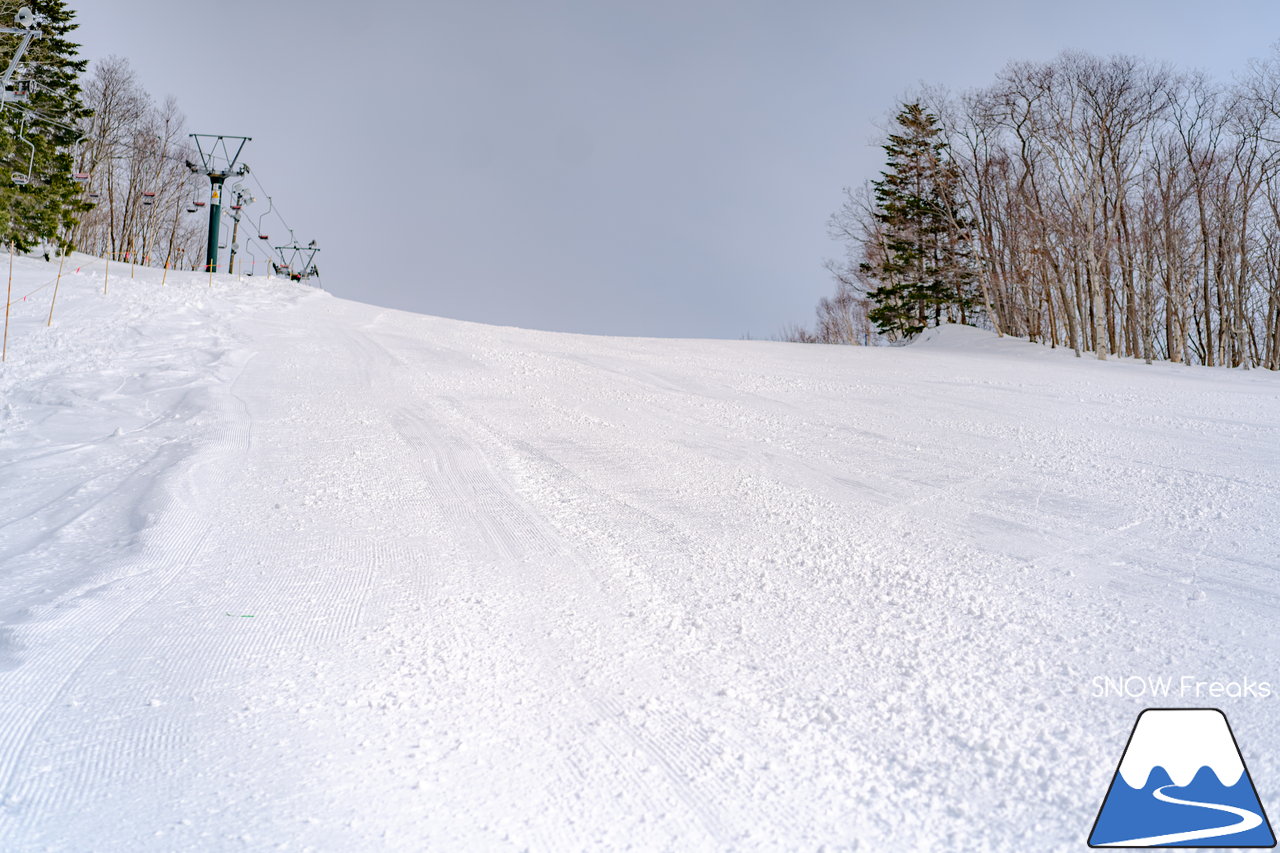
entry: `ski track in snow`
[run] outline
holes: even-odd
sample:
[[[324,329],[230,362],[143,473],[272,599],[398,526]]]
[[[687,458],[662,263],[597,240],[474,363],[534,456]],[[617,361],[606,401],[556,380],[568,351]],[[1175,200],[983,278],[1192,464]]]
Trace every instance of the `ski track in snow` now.
[[[957,328],[908,349],[858,349],[751,342],[626,339],[542,333],[413,315],[340,300],[286,282],[192,274],[116,273],[103,296],[100,266],[81,257],[63,283],[53,329],[43,327],[47,302],[15,304],[9,361],[0,374],[0,850],[776,850],[1079,850],[1138,708],[1163,702],[1091,696],[1094,675],[1181,675],[1280,682],[1274,669],[1280,456],[1280,385],[1271,373],[1097,362]],[[1257,780],[1280,778],[1274,700],[1222,700]],[[24,293],[53,276],[49,264],[19,258],[14,291]]]

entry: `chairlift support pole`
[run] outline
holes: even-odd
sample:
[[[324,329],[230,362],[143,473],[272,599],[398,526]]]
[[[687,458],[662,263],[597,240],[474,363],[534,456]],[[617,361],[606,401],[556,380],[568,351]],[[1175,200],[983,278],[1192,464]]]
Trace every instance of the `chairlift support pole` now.
[[[217,271],[219,232],[221,213],[221,194],[224,182],[230,175],[244,175],[249,173],[247,165],[243,163],[236,169],[236,163],[246,142],[251,141],[251,137],[202,134],[189,134],[195,141],[201,164],[187,163],[191,171],[209,177],[211,185],[209,225],[206,258],[206,270],[211,274]],[[231,144],[236,142],[235,151],[231,151]]]
[[[238,249],[238,231],[243,207],[246,203],[250,203],[254,200],[249,192],[237,186],[231,187],[234,195],[234,202],[232,206],[233,229],[231,238],[228,268],[228,273],[235,274],[235,260]]]
[[[206,256],[206,270],[211,273],[217,271],[219,240],[219,233],[221,214],[221,191],[225,178],[225,174],[214,173],[209,175],[211,182],[210,209]]]
[[[238,248],[238,230],[240,219],[239,211],[233,214],[233,227],[229,249],[228,273],[235,275],[235,259]]]

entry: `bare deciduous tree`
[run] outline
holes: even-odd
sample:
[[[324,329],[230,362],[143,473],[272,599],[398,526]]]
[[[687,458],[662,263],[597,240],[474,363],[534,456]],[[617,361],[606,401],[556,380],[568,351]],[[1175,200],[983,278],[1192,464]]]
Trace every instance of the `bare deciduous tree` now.
[[[1105,59],[1070,52],[1049,63],[1011,63],[988,88],[958,96],[927,89],[923,98],[942,123],[960,176],[960,191],[974,228],[984,323],[998,331],[1098,355],[1280,370],[1280,53],[1256,62],[1231,86],[1124,56]],[[840,340],[822,331],[824,321],[843,329],[836,317],[868,292],[855,271],[882,248],[863,193],[854,190],[832,221],[832,235],[847,244],[846,260],[831,265],[838,293],[820,306],[816,339]]]
[[[184,162],[191,157],[183,115],[172,96],[157,105],[138,83],[126,60],[112,56],[95,65],[84,86],[84,102],[95,112],[85,123],[86,139],[80,149],[78,169],[92,175],[84,191],[96,206],[82,217],[73,242],[87,251],[156,266],[189,261],[193,266],[203,258],[204,218],[188,214],[198,190]]]

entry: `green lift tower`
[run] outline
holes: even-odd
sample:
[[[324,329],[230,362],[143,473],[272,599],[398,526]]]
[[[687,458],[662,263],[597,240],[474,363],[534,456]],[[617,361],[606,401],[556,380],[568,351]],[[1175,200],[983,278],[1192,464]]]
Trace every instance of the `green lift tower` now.
[[[250,137],[201,134],[189,134],[195,143],[200,161],[199,165],[188,160],[186,164],[193,173],[207,176],[211,183],[210,211],[206,265],[206,272],[217,272],[221,208],[221,191],[226,178],[233,175],[242,176],[249,174],[248,164],[236,165],[245,143],[251,141]]]

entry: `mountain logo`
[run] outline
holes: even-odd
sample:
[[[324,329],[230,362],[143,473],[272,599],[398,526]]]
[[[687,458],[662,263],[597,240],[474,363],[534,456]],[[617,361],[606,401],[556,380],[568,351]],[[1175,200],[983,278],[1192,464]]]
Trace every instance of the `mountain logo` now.
[[[1273,848],[1277,842],[1225,715],[1218,709],[1145,709],[1139,715],[1087,841],[1091,848],[1202,847]]]

